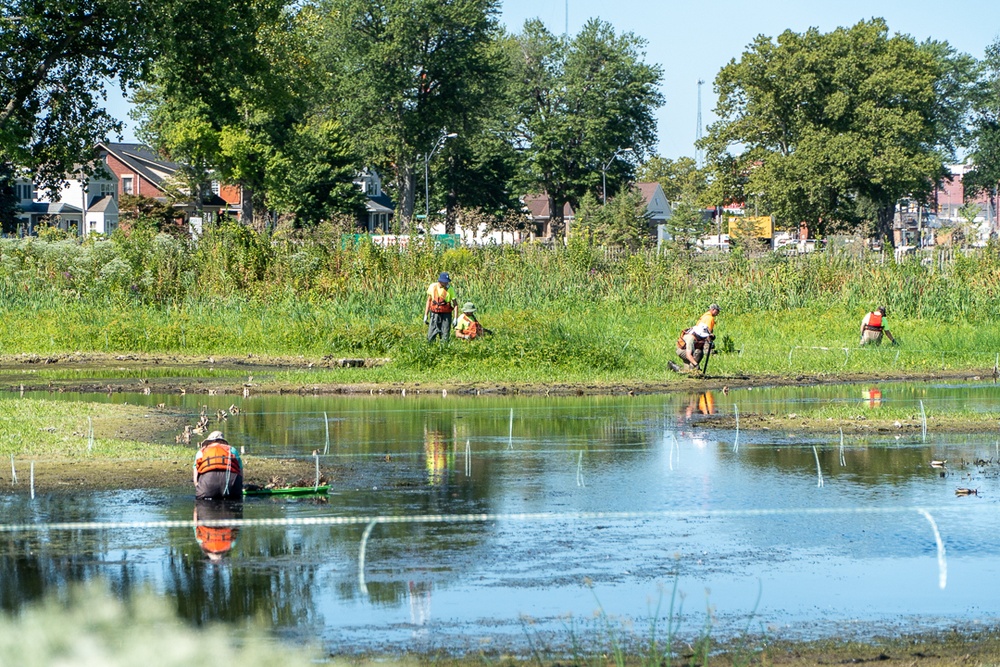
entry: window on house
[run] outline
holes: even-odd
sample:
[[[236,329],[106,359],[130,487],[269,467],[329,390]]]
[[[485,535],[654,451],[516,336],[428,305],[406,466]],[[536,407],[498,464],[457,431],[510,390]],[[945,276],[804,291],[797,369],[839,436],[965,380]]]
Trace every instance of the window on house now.
[[[122,191],[124,194],[131,195],[135,194],[134,189],[134,180],[132,176],[123,176],[122,179]]]
[[[218,180],[211,180],[211,192],[216,195],[219,195],[220,189],[220,184]]]
[[[31,200],[33,195],[32,190],[32,184],[28,183],[24,183],[16,185],[16,194],[19,200]]]
[[[114,197],[116,193],[115,194],[114,183],[101,183],[101,197],[110,196]]]

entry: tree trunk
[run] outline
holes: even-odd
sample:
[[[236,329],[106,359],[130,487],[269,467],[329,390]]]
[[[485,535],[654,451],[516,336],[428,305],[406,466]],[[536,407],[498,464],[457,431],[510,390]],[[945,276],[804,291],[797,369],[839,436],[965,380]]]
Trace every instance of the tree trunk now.
[[[878,209],[878,216],[876,230],[878,236],[895,248],[895,240],[893,234],[893,226],[895,210],[895,202],[883,206]]]
[[[558,202],[551,194],[548,201],[550,214],[550,227],[549,232],[552,239],[554,240],[561,235],[564,227],[564,220],[563,211],[564,207],[563,202]]]
[[[415,202],[415,183],[413,167],[410,165],[404,165],[396,168],[396,184],[398,195],[400,200],[397,209],[401,219],[402,231],[410,231],[413,218]]]

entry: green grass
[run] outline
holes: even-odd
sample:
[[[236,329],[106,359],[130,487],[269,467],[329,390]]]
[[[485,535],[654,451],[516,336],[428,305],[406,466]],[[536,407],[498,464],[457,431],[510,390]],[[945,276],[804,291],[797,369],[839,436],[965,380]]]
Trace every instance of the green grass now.
[[[644,252],[608,259],[601,249],[572,244],[568,250],[539,247],[448,249],[418,243],[404,253],[369,245],[341,245],[339,231],[327,226],[295,237],[268,239],[228,227],[213,230],[196,245],[143,231],[101,242],[0,240],[0,333],[5,353],[57,354],[75,352],[176,354],[185,356],[388,357],[393,362],[384,368],[328,373],[333,382],[658,382],[675,380],[666,370],[679,330],[692,324],[712,301],[723,305],[717,332],[735,352],[712,357],[712,375],[874,374],[993,369],[1000,358],[1000,318],[993,307],[1000,296],[1000,249],[991,246],[970,256],[915,258],[899,265],[878,255],[745,256],[694,257]],[[460,301],[476,301],[482,322],[498,333],[481,341],[427,345],[422,318],[426,287],[441,269],[451,271]],[[858,329],[863,314],[878,305],[889,306],[888,325],[901,342],[899,348],[857,349]]]
[[[108,461],[119,460],[140,460],[177,458],[190,459],[190,448],[170,445],[151,445],[114,436],[123,426],[130,423],[138,423],[152,432],[156,428],[149,426],[149,409],[139,406],[12,398],[0,398],[0,457],[89,458]]]

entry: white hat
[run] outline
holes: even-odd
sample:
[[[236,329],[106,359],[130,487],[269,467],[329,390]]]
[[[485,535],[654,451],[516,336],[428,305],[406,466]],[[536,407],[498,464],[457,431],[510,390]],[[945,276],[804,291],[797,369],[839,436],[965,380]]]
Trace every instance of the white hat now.
[[[225,439],[223,433],[220,431],[212,431],[207,437],[205,441],[207,442],[214,441],[223,440]]]
[[[710,332],[706,324],[701,323],[692,328],[691,331],[693,334],[699,338],[707,338],[710,336]]]

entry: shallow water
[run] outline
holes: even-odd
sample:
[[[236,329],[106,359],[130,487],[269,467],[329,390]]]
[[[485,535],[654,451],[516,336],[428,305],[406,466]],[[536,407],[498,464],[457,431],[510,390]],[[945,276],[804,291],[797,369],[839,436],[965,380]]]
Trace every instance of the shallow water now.
[[[241,410],[222,424],[228,438],[256,454],[309,457],[316,450],[322,463],[347,466],[328,499],[249,499],[237,507],[195,507],[188,479],[172,489],[63,495],[0,494],[2,523],[99,522],[100,528],[0,532],[0,608],[11,610],[74,581],[103,577],[120,593],[147,585],[169,597],[192,622],[269,619],[279,637],[321,641],[330,652],[429,650],[526,652],[532,644],[566,648],[574,639],[599,634],[603,623],[647,637],[654,618],[680,614],[680,636],[697,637],[710,622],[713,638],[756,632],[800,638],[997,623],[1000,586],[998,519],[1000,433],[868,437],[864,441],[828,435],[710,430],[699,422],[699,395],[556,398],[422,396],[401,397],[268,396],[234,400]],[[876,412],[866,385],[741,390],[713,396],[717,412],[806,413],[827,401],[843,401]],[[881,405],[922,405],[930,415],[958,402],[988,411],[1000,408],[1000,392],[991,382],[974,385],[882,384]],[[43,395],[48,398],[84,398],[176,407],[196,417],[234,404],[232,396]],[[208,559],[189,524],[197,508],[201,519],[243,520],[234,532],[206,536],[229,548],[217,563]],[[956,496],[957,487],[976,488],[978,495]],[[933,458],[949,461],[943,470],[929,466]]]

